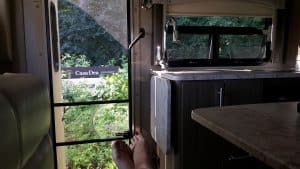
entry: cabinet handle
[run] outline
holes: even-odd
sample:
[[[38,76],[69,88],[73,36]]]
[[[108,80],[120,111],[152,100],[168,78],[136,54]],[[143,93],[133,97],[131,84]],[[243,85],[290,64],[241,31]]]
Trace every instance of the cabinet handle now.
[[[218,93],[219,95],[219,107],[222,107],[223,105],[223,88],[221,87]]]

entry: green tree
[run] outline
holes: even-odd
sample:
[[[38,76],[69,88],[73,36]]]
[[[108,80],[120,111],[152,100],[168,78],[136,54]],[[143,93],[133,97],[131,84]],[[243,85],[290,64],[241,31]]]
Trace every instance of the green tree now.
[[[58,0],[59,14],[59,21],[60,39],[61,49],[62,56],[66,56],[67,54],[79,56],[84,54],[88,59],[91,65],[96,66],[105,65],[113,58],[118,61],[126,51],[124,47],[100,25],[90,16],[84,11],[78,7],[67,0]]]
[[[83,101],[128,99],[128,69],[126,51],[124,47],[117,41],[100,25],[90,16],[84,11],[67,0],[58,0],[59,14],[59,23],[62,67],[86,67],[108,65],[120,66],[122,69],[117,73],[110,75],[102,75],[97,79],[99,83],[91,84],[81,79],[73,80],[67,79],[62,79],[63,85],[63,98],[64,102],[74,102]],[[73,141],[112,137],[119,132],[123,132],[128,130],[128,104],[113,104],[86,106],[73,106],[65,107],[63,117],[65,137],[65,141]],[[67,169],[114,169],[116,168],[112,160],[111,153],[111,147],[109,142],[86,144],[70,146],[66,147],[65,151],[67,159]]]
[[[61,55],[61,63],[63,66],[64,67],[90,67],[91,65],[91,61],[87,59],[88,58],[84,55],[74,55],[67,53],[65,53]]]
[[[100,138],[105,138],[115,136],[116,133],[126,131],[128,130],[128,104],[121,103],[123,104],[112,104],[88,106],[74,106],[66,107],[64,115],[65,139],[67,141],[86,140]],[[69,102],[89,100],[103,100],[124,99],[128,99],[128,78],[126,69],[122,69],[120,72],[110,75],[98,77],[100,82],[95,86],[91,86],[83,81],[84,82],[75,82],[67,80],[63,80],[63,97],[65,102]],[[96,143],[92,144],[87,144],[72,146],[68,146],[66,149],[67,165],[68,169],[114,169],[115,167],[111,157],[111,148],[110,143]]]

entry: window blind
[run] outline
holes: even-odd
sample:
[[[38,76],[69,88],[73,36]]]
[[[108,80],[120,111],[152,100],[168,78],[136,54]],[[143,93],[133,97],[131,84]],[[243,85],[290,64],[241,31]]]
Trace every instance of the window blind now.
[[[167,15],[194,16],[256,16],[269,17],[273,17],[277,9],[283,9],[285,5],[285,0],[167,0]]]

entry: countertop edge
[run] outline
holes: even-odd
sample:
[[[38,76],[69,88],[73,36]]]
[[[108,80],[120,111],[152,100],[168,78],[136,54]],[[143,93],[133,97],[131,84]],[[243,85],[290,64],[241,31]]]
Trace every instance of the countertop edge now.
[[[197,113],[193,110],[191,114],[192,119],[199,123],[199,125],[201,125],[207,128],[216,134],[220,136],[226,140],[239,147],[253,156],[265,163],[276,169],[289,169],[289,168],[285,162],[279,160],[275,157],[274,157],[270,154],[269,154],[264,153],[258,150],[260,149],[254,146],[251,146],[247,144],[245,140],[238,138],[232,133],[228,131],[223,129],[214,123],[210,121],[205,118],[200,117],[202,116],[196,115],[200,112]],[[202,109],[205,111],[206,108]]]

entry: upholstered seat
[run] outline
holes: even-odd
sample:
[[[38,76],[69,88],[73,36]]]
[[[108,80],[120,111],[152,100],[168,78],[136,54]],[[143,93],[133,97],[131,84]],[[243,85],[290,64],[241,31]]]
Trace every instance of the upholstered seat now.
[[[0,157],[1,161],[4,161],[4,163],[1,162],[1,166],[0,168],[11,169],[19,168],[21,162],[20,141],[17,123],[16,117],[10,104],[5,97],[1,94],[0,95],[0,107],[1,111],[0,116],[0,129],[2,137],[0,140]]]
[[[43,139],[42,141],[35,152],[31,157],[24,167],[21,169],[54,169],[54,164],[52,156],[53,156],[52,144],[51,139],[49,135],[46,135]]]
[[[7,99],[8,105],[5,112],[2,112],[6,118],[14,119],[15,121],[9,124],[0,124],[11,130],[17,130],[17,135],[10,138],[4,138],[6,142],[12,141],[19,150],[20,156],[18,160],[15,160],[19,163],[16,167],[19,169],[35,167],[32,168],[47,169],[53,169],[53,158],[51,142],[48,135],[50,124],[50,104],[48,90],[40,79],[28,74],[5,74],[0,76],[0,92],[5,98],[1,99],[3,100]],[[5,169],[16,168],[15,165],[6,164],[11,167]],[[4,100],[1,104],[5,104]],[[1,109],[5,107],[1,105]],[[11,163],[9,160],[7,163]]]

